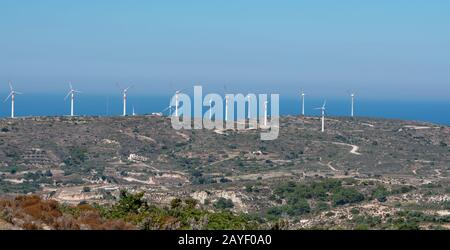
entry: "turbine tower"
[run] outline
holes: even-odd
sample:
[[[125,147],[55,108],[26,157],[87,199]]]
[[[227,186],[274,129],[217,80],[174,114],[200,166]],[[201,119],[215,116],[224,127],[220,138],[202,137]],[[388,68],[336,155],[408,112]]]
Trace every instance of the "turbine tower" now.
[[[127,94],[129,89],[133,87],[131,86],[128,87],[122,90],[123,98],[123,116],[126,116],[126,111],[128,110],[126,110]]]
[[[229,121],[228,120],[228,101],[229,97],[227,96],[225,96],[225,122]]]
[[[268,116],[267,111],[267,106],[268,102],[266,100],[264,103],[264,126],[267,127],[267,114]]]
[[[11,96],[11,118],[14,118],[14,109],[15,95],[18,94],[23,94],[20,92],[18,92],[13,89],[11,82],[9,82],[10,92],[10,93],[4,101],[5,103]]]
[[[325,113],[326,107],[325,109],[326,104],[326,100],[325,100],[322,106],[323,107],[315,108],[321,110],[321,132],[324,132],[325,128]]]
[[[177,90],[175,96],[175,116],[178,117],[178,110],[179,94],[182,92],[179,90]]]
[[[249,95],[248,98],[248,118],[250,124],[251,114],[251,99]]]
[[[64,99],[65,101],[69,96],[70,94],[71,102],[71,107],[70,116],[74,116],[74,94],[77,93],[81,93],[80,91],[73,89],[71,82],[69,82],[69,88],[70,88],[68,93]]]
[[[209,119],[212,120],[212,98],[209,102]]]
[[[351,117],[354,117],[354,99],[355,95],[353,92],[350,94],[351,98]]]
[[[305,94],[303,90],[301,90],[302,105],[302,109],[301,112],[302,116],[305,116]]]
[[[183,91],[187,89],[188,88],[185,88],[181,90],[177,90],[175,93],[175,116],[178,117],[179,115],[178,108],[179,110],[178,104],[179,106],[179,94],[183,92]]]

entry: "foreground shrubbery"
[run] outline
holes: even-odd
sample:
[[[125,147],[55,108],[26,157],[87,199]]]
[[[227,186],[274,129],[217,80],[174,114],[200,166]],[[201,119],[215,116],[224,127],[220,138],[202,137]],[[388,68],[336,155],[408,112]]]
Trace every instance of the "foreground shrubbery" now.
[[[135,226],[120,219],[113,220],[102,217],[98,210],[89,205],[67,206],[61,206],[58,202],[51,200],[43,200],[37,196],[19,196],[12,200],[0,200],[0,204],[1,218],[17,227],[25,229],[71,229],[75,230],[82,229],[133,229]]]
[[[122,190],[119,201],[112,206],[80,204],[76,206],[62,205],[52,200],[44,200],[37,196],[20,196],[10,200],[0,200],[0,217],[4,220],[19,228],[28,229],[71,229],[75,230],[84,229],[142,229],[146,230],[163,229],[258,229],[260,224],[256,219],[246,215],[236,215],[226,210],[222,210],[216,213],[197,208],[197,202],[192,199],[175,199],[169,207],[160,207],[148,204],[143,198],[143,193],[131,194]]]
[[[255,219],[245,214],[236,215],[227,210],[223,210],[218,212],[211,212],[197,208],[197,204],[196,200],[189,198],[184,200],[178,199],[173,200],[170,207],[164,208],[147,204],[143,199],[143,193],[132,194],[122,191],[119,202],[110,207],[98,207],[104,217],[114,219],[122,219],[135,225],[142,229],[150,230],[153,229],[258,229],[259,222]]]

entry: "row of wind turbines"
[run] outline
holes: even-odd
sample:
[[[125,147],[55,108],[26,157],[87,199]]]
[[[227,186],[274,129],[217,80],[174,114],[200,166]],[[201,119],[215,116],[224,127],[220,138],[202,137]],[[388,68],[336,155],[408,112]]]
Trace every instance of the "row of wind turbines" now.
[[[71,102],[70,109],[70,116],[74,116],[74,104],[75,94],[78,93],[82,93],[81,91],[74,89],[71,82],[69,82],[69,91],[63,100],[68,100],[66,99],[70,97],[70,104]],[[22,93],[14,90],[13,86],[11,82],[9,82],[10,92],[9,94],[4,101],[5,103],[10,97],[11,99],[11,118],[15,118],[15,112],[14,114],[15,108],[14,110],[15,104],[15,95],[18,94],[24,94]],[[130,86],[122,90],[123,100],[123,116],[127,116],[127,107],[126,109],[127,102],[127,98],[128,90],[134,86]],[[134,108],[133,106],[133,115],[135,115]]]
[[[178,105],[179,95],[183,90],[177,90],[175,94],[175,107],[169,106],[160,113],[169,110],[169,115],[171,115],[170,113],[173,108],[175,109],[175,116],[178,117],[179,115],[178,109],[179,109]],[[326,99],[322,106],[314,109],[321,111],[321,132],[325,132],[325,126],[326,104]],[[301,112],[302,116],[305,116],[305,93],[302,89],[300,93],[301,99]],[[354,92],[350,93],[351,101],[351,106],[350,115],[353,119],[354,115],[354,102],[356,94]],[[264,126],[267,126],[267,119],[268,113],[267,104],[269,102],[265,101],[263,111],[264,115],[263,122]],[[228,96],[225,96],[225,121],[228,122]],[[212,100],[210,100],[209,105],[209,118],[212,119]],[[248,117],[250,120],[251,116],[250,110],[248,110]],[[248,99],[249,107],[251,99]]]
[[[314,108],[317,110],[320,110],[321,112],[321,132],[324,132],[325,130],[325,123],[326,105],[326,99],[321,107]],[[302,104],[302,116],[305,116],[305,92],[303,90],[300,92]],[[353,119],[354,115],[354,107],[355,93],[351,92],[353,93],[350,93],[351,101],[351,109],[350,114]]]
[[[74,89],[71,82],[69,82],[69,91],[63,100],[67,100],[70,96],[70,116],[74,116],[74,101],[76,93],[82,93],[81,91]],[[14,113],[15,97],[18,94],[24,94],[15,90],[9,81],[10,92],[4,101],[5,103],[11,97],[11,118],[15,117]],[[325,130],[326,101],[326,100],[325,99],[322,106],[314,109],[320,110],[321,114],[321,131],[324,132]],[[121,90],[123,97],[123,116],[127,116],[127,99],[128,91],[134,86],[130,86],[125,88]],[[179,117],[179,109],[178,104],[179,94],[184,90],[177,90],[175,94],[175,116]],[[302,116],[305,116],[305,93],[302,89],[300,93],[301,99],[301,112]],[[351,107],[350,116],[354,118],[354,107],[355,93],[350,93],[351,101]],[[267,126],[267,101],[265,101],[264,106],[264,126]],[[227,122],[228,116],[228,96],[226,96],[225,101],[225,119]],[[174,107],[170,106],[161,112],[163,112],[170,108],[170,110]],[[211,100],[209,104],[211,111],[212,105]],[[135,115],[134,108],[133,106],[133,115]],[[212,115],[210,111],[210,120]],[[249,118],[250,116],[250,109],[249,111]]]
[[[170,116],[173,108],[175,117],[179,117],[179,111],[178,113],[179,107],[179,95],[184,90],[177,90],[175,93],[175,106],[170,105],[159,113],[161,114],[169,110],[169,114]],[[228,120],[229,97],[225,95],[225,122],[229,121]],[[268,111],[267,106],[268,102],[266,100],[264,103],[264,120],[263,122],[264,126],[267,126],[267,117]],[[209,103],[209,119],[212,120],[212,100],[210,100]],[[250,120],[252,116],[250,108],[248,112],[248,117]],[[248,99],[248,103],[249,107],[251,106],[251,99]]]

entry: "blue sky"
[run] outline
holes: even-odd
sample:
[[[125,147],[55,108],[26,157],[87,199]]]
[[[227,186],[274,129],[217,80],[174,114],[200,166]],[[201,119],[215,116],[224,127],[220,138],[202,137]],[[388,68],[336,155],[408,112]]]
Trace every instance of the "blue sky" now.
[[[348,90],[353,90],[370,99],[414,98],[450,100],[450,1],[442,0],[383,0],[351,1],[347,0],[281,1],[229,1],[51,1],[1,0],[0,5],[0,92],[7,92],[7,80],[12,80],[19,91],[30,93],[48,92],[53,93],[66,92],[68,80],[85,93],[116,92],[115,82],[120,82],[124,85],[131,81],[136,86],[135,91],[141,94],[163,94],[198,83],[204,86],[206,91],[223,91],[224,84],[229,92],[268,92],[294,95],[302,87],[313,96],[345,96]]]

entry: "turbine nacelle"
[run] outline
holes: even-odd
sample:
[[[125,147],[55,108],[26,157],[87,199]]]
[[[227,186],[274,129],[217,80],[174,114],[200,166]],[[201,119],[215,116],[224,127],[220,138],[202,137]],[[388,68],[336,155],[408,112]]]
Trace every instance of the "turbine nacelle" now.
[[[126,95],[129,89],[130,89],[134,86],[130,86],[124,89],[123,90],[123,94],[125,94]]]

